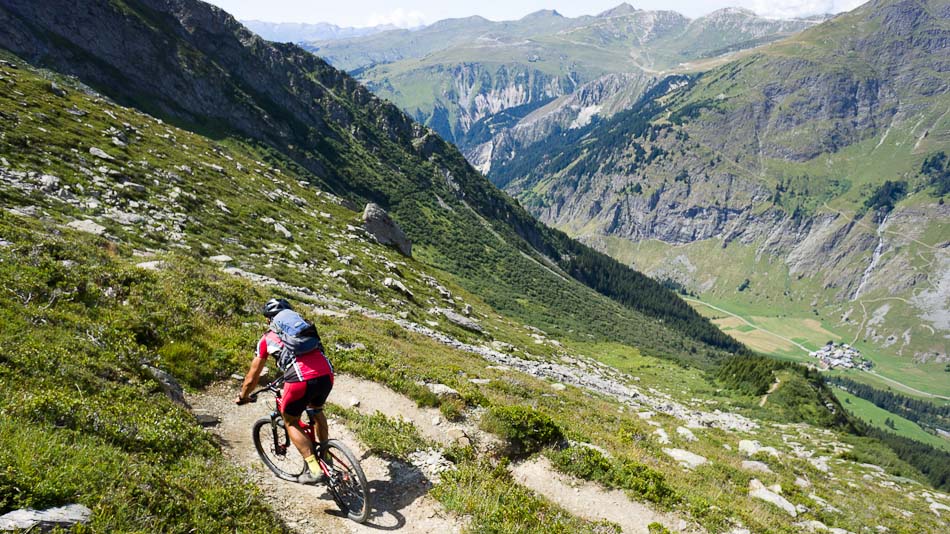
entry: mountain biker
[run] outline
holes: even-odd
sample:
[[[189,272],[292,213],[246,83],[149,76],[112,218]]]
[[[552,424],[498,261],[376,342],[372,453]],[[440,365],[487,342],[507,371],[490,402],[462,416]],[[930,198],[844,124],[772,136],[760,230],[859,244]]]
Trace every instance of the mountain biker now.
[[[298,482],[312,484],[321,480],[322,474],[317,460],[312,451],[313,443],[297,425],[303,411],[307,406],[317,411],[315,417],[316,433],[321,445],[321,450],[328,440],[328,426],[323,406],[333,386],[334,377],[332,367],[320,348],[297,356],[294,363],[286,369],[284,376],[285,380],[281,397],[279,401],[279,409],[291,440],[305,460],[309,469],[298,477]],[[283,343],[277,334],[270,328],[258,342],[256,354],[244,379],[236,404],[241,405],[250,401],[249,395],[256,386],[268,356],[280,353]],[[271,298],[262,308],[263,314],[270,322],[280,311],[293,309],[286,299]]]

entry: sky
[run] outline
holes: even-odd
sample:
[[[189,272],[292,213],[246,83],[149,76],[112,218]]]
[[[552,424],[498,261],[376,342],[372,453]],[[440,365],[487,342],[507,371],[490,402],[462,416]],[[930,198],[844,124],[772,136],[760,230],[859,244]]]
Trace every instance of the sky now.
[[[241,20],[259,20],[271,22],[327,22],[342,26],[358,27],[390,24],[401,27],[412,27],[435,22],[443,19],[479,15],[491,20],[514,20],[539,9],[554,9],[566,16],[594,15],[618,5],[622,0],[483,0],[463,2],[443,0],[350,0],[341,1],[311,0],[205,0],[222,8]],[[627,0],[635,8],[651,10],[664,9],[673,10],[694,18],[724,7],[746,7],[763,16],[787,18],[848,11],[867,0]]]

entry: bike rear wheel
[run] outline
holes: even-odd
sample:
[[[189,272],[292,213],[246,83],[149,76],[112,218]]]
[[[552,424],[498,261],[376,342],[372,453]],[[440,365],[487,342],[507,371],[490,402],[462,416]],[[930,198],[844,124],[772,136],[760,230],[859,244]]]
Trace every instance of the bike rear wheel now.
[[[275,422],[276,426],[272,425],[272,418],[266,417],[257,420],[253,426],[252,436],[255,447],[265,465],[276,475],[282,479],[296,482],[299,475],[303,473],[306,468],[306,463],[290,440],[282,419],[278,418]]]
[[[334,500],[341,510],[352,520],[359,523],[363,523],[368,519],[370,511],[370,503],[368,483],[357,458],[344,444],[336,440],[329,440],[326,444],[325,453],[332,461],[326,462],[322,457],[320,462],[328,477],[327,484]]]

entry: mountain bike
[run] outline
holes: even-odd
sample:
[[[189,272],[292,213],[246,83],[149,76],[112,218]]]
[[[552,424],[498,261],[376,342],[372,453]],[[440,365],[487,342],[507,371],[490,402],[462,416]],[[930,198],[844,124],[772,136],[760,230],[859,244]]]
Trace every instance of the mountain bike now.
[[[342,512],[350,519],[359,523],[366,522],[370,512],[370,504],[367,480],[356,456],[340,441],[331,439],[321,448],[317,443],[315,431],[315,410],[307,408],[307,423],[301,418],[298,423],[299,427],[314,444],[311,452],[316,455],[326,484],[333,499]],[[276,405],[281,396],[282,379],[278,379],[252,393],[249,400],[255,403],[258,394],[268,392],[275,394],[275,408],[269,416],[258,419],[253,425],[252,436],[255,447],[265,465],[278,477],[295,483],[308,467],[300,453],[290,440],[284,421]]]

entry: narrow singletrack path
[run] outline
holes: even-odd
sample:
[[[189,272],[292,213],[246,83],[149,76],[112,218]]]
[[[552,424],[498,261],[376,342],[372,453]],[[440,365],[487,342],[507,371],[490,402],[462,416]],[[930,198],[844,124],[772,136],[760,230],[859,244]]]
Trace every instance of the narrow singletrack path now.
[[[464,523],[447,511],[427,493],[432,485],[421,472],[412,465],[367,454],[365,449],[340,421],[330,420],[330,436],[344,442],[359,458],[369,483],[373,509],[367,524],[360,525],[342,516],[324,485],[308,486],[277,479],[261,461],[251,440],[251,429],[255,420],[269,414],[272,407],[272,398],[262,394],[258,403],[238,406],[233,403],[238,391],[237,381],[215,384],[205,391],[187,396],[196,413],[205,413],[219,417],[221,422],[209,430],[217,437],[227,458],[247,472],[250,480],[261,488],[266,499],[290,528],[298,532],[359,534],[384,531],[395,531],[407,533],[448,534],[461,532]],[[348,377],[337,375],[337,384],[329,401],[340,404],[346,403],[346,396],[337,390],[348,390]]]

